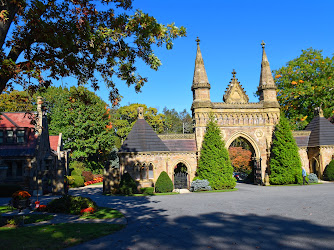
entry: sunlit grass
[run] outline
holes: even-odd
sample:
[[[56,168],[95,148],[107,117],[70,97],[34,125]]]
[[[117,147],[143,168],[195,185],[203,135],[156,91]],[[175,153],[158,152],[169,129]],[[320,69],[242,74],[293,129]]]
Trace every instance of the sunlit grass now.
[[[60,224],[43,226],[12,228],[0,228],[0,233],[1,249],[22,249],[26,248],[33,249],[61,249],[87,241],[113,233],[122,229],[125,225],[97,223],[70,223],[66,224]]]
[[[92,214],[86,213],[82,216],[81,217],[81,218],[88,219],[108,219],[121,218],[125,216],[120,212],[114,209],[109,208],[99,207],[97,211]]]

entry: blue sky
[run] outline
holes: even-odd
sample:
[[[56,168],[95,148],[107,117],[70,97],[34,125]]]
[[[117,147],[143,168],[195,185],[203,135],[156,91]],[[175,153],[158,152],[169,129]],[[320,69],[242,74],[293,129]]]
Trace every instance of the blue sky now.
[[[299,56],[302,49],[312,48],[323,50],[323,55],[332,57],[334,50],[333,14],[334,0],[321,0],[317,1],[303,0],[278,1],[240,0],[210,0],[206,1],[200,0],[134,0],[134,10],[139,9],[155,17],[160,23],[167,24],[173,22],[178,26],[185,26],[187,30],[187,37],[174,40],[174,49],[168,51],[164,48],[156,48],[155,53],[161,60],[163,65],[156,71],[152,70],[142,62],[138,62],[138,72],[143,76],[148,77],[148,81],[142,89],[142,93],[136,94],[133,87],[128,88],[124,82],[116,79],[116,86],[120,89],[120,94],[124,97],[120,104],[122,106],[132,103],[142,103],[148,106],[156,108],[161,112],[164,107],[181,111],[186,108],[189,113],[192,102],[192,94],[191,90],[196,52],[196,40],[197,35],[201,41],[200,45],[211,89],[211,101],[220,103],[232,76],[231,72],[234,68],[237,73],[237,77],[250,98],[250,102],[258,102],[254,94],[257,88],[259,81],[262,50],[260,44],[263,39],[266,44],[266,51],[272,70],[282,67],[289,61]],[[108,103],[108,91],[101,80],[100,90],[95,93]],[[74,84],[72,79],[63,79],[62,83]]]
[[[142,93],[136,94],[133,87],[128,88],[123,82],[117,80],[117,85],[123,98],[121,106],[131,103],[142,103],[156,108],[161,112],[165,106],[170,109],[174,108],[178,111],[186,109],[190,112],[192,101],[191,87],[196,53],[196,40],[197,35],[201,41],[200,45],[209,81],[211,85],[211,101],[220,102],[232,76],[231,72],[235,68],[239,80],[250,98],[250,102],[258,102],[254,94],[257,88],[259,81],[262,51],[260,43],[263,39],[266,44],[266,51],[272,71],[283,66],[290,60],[295,58],[301,54],[301,50],[309,48],[322,49],[325,56],[332,56],[334,52],[333,44],[334,38],[332,12],[334,8],[334,1],[243,1],[234,1],[212,0],[207,1],[191,0],[171,0],[167,1],[155,0],[134,0],[134,9],[140,9],[152,15],[161,23],[165,24],[173,22],[178,26],[185,26],[187,30],[187,37],[175,40],[173,49],[168,51],[163,48],[156,49],[156,54],[161,60],[163,64],[158,71],[151,70],[148,66],[138,63],[138,69],[141,75],[148,77],[148,81],[142,89]],[[101,90],[96,93],[108,102],[107,90],[101,85]]]

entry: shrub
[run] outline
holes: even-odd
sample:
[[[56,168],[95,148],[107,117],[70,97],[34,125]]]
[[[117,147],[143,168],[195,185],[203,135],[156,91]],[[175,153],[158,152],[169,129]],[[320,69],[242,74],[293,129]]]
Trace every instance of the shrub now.
[[[156,183],[155,186],[155,192],[160,193],[172,192],[173,190],[173,183],[168,175],[165,171],[163,171],[158,178]]]
[[[332,180],[330,181],[334,180],[334,160],[332,160],[326,167],[324,171],[323,175],[326,180]]]
[[[81,176],[77,175],[73,175],[75,176],[71,176],[74,180],[72,185],[70,186],[73,187],[80,187],[84,186],[84,178],[80,175]]]
[[[200,180],[198,179],[196,180],[191,183],[190,190],[191,192],[202,191],[210,191],[212,190],[210,186],[209,185],[209,181],[207,180]]]
[[[94,178],[94,176],[92,172],[90,171],[83,171],[82,174],[83,178],[84,176],[84,180],[85,182],[89,181],[92,181]]]
[[[13,193],[14,193],[19,190],[22,190],[22,187],[18,185],[14,184],[0,184],[0,197],[11,197]]]
[[[91,207],[95,209],[93,210],[97,210],[97,206],[95,202],[89,198],[86,197],[76,196],[65,195],[57,199],[55,199],[48,203],[47,207],[47,211],[49,212],[56,213],[79,214],[82,209],[85,209]]]
[[[318,178],[316,174],[312,173],[308,175],[308,179],[309,183],[318,183]]]
[[[129,173],[124,173],[121,178],[119,189],[119,192],[122,194],[127,195],[131,195],[135,193],[137,193],[137,185],[135,181],[134,181]]]
[[[154,193],[154,187],[144,187],[146,188],[141,188],[140,190],[142,194],[147,195],[153,195]]]
[[[71,176],[72,175],[81,175],[82,173],[85,169],[85,164],[83,162],[75,161],[73,162],[71,162],[69,168],[70,166],[71,171],[72,169]],[[74,172],[76,173],[72,174]]]
[[[214,120],[214,116],[211,116],[207,126],[203,141],[202,146],[200,153],[200,158],[198,164],[197,175],[203,180],[208,180],[212,189],[216,190],[225,189],[229,189],[234,188],[236,184],[236,180],[233,176],[233,168],[230,161],[228,151],[225,147],[223,139],[222,139],[220,130],[217,124]]]
[[[269,164],[270,168],[270,183],[278,185],[287,184],[297,183],[302,184],[302,170],[300,157],[295,139],[293,137],[289,124],[287,120],[282,113],[280,120],[275,129],[274,134],[271,151],[271,155]]]

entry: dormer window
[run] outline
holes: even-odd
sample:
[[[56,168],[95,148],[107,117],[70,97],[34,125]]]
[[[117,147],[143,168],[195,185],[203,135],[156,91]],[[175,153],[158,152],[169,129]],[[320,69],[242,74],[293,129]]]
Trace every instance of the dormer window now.
[[[23,130],[20,130],[16,131],[16,139],[17,143],[24,143],[25,141],[25,131]]]
[[[3,143],[4,143],[4,133],[1,129],[0,131],[0,144]]]
[[[14,141],[14,131],[10,130],[7,130],[6,133],[6,142],[9,143],[13,143]]]

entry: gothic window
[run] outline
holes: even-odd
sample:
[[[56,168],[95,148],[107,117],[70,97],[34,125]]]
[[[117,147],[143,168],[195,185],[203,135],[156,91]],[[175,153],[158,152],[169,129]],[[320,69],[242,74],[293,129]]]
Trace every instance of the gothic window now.
[[[25,131],[23,130],[20,130],[16,131],[16,139],[17,143],[24,143],[25,141]]]
[[[141,180],[145,180],[148,179],[148,175],[147,177],[148,174],[147,167],[145,163],[144,163],[141,168],[141,170],[140,174]]]
[[[140,178],[140,167],[141,169],[140,163],[137,163],[134,169],[135,177],[136,180],[139,180]]]
[[[153,179],[154,177],[153,170],[153,166],[151,162],[149,165],[149,179]]]

